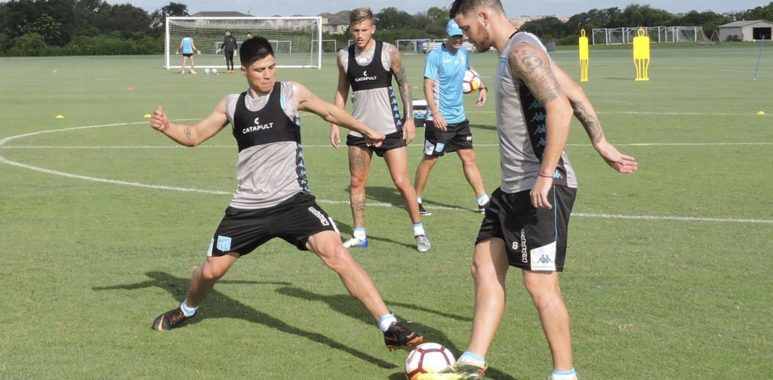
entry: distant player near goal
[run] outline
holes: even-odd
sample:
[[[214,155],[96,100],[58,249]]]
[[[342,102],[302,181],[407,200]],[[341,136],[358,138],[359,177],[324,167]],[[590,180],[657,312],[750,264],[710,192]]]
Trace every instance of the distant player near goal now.
[[[181,41],[178,51],[182,53],[182,62],[180,72],[181,74],[185,72],[186,63],[189,59],[190,63],[190,74],[196,74],[195,68],[194,53],[198,51],[196,47],[192,37],[186,35]]]
[[[446,153],[456,152],[461,161],[465,177],[475,193],[478,211],[483,212],[489,198],[485,190],[473,147],[473,138],[470,128],[470,124],[465,114],[463,96],[463,81],[466,70],[471,68],[468,51],[462,47],[463,33],[453,19],[447,22],[447,41],[426,56],[424,74],[424,92],[433,122],[425,128],[424,156],[416,168],[415,179],[415,186],[420,213],[424,215],[431,215],[423,206],[422,195],[432,169],[440,157]],[[488,89],[484,86],[479,88],[477,103],[479,107],[485,105]]]
[[[327,121],[358,131],[368,144],[380,145],[385,136],[369,128],[341,109],[321,100],[298,82],[276,82],[276,64],[271,44],[265,38],[255,37],[243,42],[240,49],[241,69],[250,88],[240,94],[230,94],[220,101],[210,115],[192,126],[172,123],[159,105],[150,121],[151,126],[181,145],[195,147],[218,133],[228,124],[232,124],[239,151],[237,165],[238,187],[212,239],[204,263],[194,271],[185,299],[180,306],[158,316],[151,325],[153,329],[161,331],[179,327],[196,314],[198,307],[217,282],[241,256],[245,256],[273,238],[279,237],[301,250],[311,250],[330,268],[336,272],[350,294],[361,302],[375,319],[389,350],[421,343],[424,337],[399,322],[388,310],[370,277],[343,245],[334,223],[318,205],[308,189],[300,139],[300,111],[306,111],[319,115]]]

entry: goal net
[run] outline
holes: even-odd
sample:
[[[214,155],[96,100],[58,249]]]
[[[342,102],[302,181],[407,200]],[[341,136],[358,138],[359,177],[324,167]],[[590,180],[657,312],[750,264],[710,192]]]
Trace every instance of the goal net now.
[[[265,37],[272,45],[278,67],[293,68],[321,68],[321,17],[167,17],[165,39],[165,68],[170,69],[180,69],[182,60],[178,50],[183,37],[191,37],[198,51],[195,55],[196,68],[226,68],[222,47],[225,31],[229,31],[235,37],[239,46],[249,35]],[[234,65],[239,66],[238,49],[234,58]]]
[[[632,44],[634,39],[637,35],[639,29],[643,29],[652,43],[687,43],[706,44],[711,42],[705,35],[701,26],[657,26],[653,27],[632,27],[610,28],[596,28],[592,29],[592,42],[595,46],[599,44],[606,45]]]

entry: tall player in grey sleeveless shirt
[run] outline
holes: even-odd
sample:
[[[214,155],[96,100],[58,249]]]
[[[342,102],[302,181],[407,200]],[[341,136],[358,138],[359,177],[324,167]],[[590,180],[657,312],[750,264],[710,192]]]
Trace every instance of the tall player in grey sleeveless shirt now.
[[[257,37],[245,41],[240,48],[241,69],[250,87],[244,93],[225,96],[209,116],[192,126],[170,122],[160,105],[151,117],[151,126],[179,144],[192,147],[201,144],[231,123],[239,152],[236,169],[238,185],[231,202],[214,236],[204,263],[194,271],[185,299],[180,307],[161,314],[151,326],[158,331],[180,327],[184,321],[195,315],[198,307],[220,277],[225,275],[238,258],[251,252],[276,236],[294,244],[297,248],[314,252],[327,266],[336,272],[350,294],[359,300],[377,321],[389,349],[418,344],[424,338],[404,326],[390,313],[368,274],[354,260],[343,244],[333,222],[316,203],[308,191],[300,137],[300,118],[297,111],[306,111],[319,115],[325,120],[359,132],[369,144],[380,145],[385,136],[371,129],[334,105],[321,100],[298,82],[276,82],[276,65],[271,44],[265,38]]]
[[[350,203],[353,219],[353,237],[344,243],[347,247],[367,248],[368,244],[365,225],[365,190],[373,152],[384,158],[392,180],[400,194],[412,224],[417,251],[428,252],[431,246],[421,221],[415,190],[407,174],[408,166],[407,146],[415,137],[415,128],[413,118],[411,92],[399,53],[393,45],[372,39],[376,29],[371,11],[367,8],[356,8],[350,12],[350,29],[354,42],[348,49],[342,49],[338,54],[337,61],[339,75],[334,104],[344,109],[351,86],[353,116],[375,130],[387,135],[381,149],[374,149],[363,144],[358,134],[350,132],[347,137],[350,177]],[[392,84],[393,75],[396,80],[404,108],[405,117],[401,119],[400,110]],[[339,130],[336,125],[331,125],[330,142],[335,148],[339,148],[340,140]]]
[[[509,265],[522,269],[524,284],[537,309],[550,350],[553,364],[552,380],[577,379],[572,356],[569,314],[560,291],[558,271],[563,269],[567,227],[577,181],[572,167],[564,150],[573,114],[579,119],[597,151],[612,168],[623,173],[633,172],[638,168],[634,158],[623,154],[606,141],[598,119],[582,89],[551,60],[541,43],[535,36],[517,30],[510,22],[499,0],[455,0],[449,12],[478,51],[487,51],[493,47],[499,52],[500,62],[495,85],[498,136],[500,143],[501,183],[487,209],[476,243],[473,259],[473,275],[475,282],[475,306],[472,332],[469,344],[452,371],[482,375],[487,367],[485,358],[505,309],[505,280]],[[542,244],[535,248],[534,241]]]

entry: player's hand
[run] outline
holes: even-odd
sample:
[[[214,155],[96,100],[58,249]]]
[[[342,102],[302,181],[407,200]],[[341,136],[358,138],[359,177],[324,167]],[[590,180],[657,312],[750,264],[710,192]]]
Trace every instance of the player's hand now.
[[[548,196],[553,185],[553,181],[552,177],[546,177],[538,176],[536,181],[534,185],[531,190],[530,195],[531,202],[534,207],[540,209],[545,209],[549,210],[552,209]]]
[[[201,50],[197,50],[199,49],[196,50],[198,55],[201,55],[201,53],[202,55]]]
[[[415,126],[414,119],[412,118],[410,119],[404,120],[403,127],[403,137],[406,142],[406,145],[408,145],[414,140],[416,131],[415,130]]]
[[[180,51],[179,53],[179,50],[176,50],[175,53],[175,55],[179,55]]]
[[[433,123],[435,128],[443,132],[447,132],[447,123],[443,117],[439,112],[436,116],[433,113]]]
[[[333,124],[331,124],[330,135],[330,142],[333,147],[337,149],[340,147],[340,134],[339,127]]]
[[[385,138],[383,134],[369,129],[366,133],[363,133],[363,137],[364,137],[368,146],[377,147],[381,146]]]
[[[488,91],[486,87],[485,87],[478,92],[478,98],[476,101],[476,106],[481,107],[486,103]]]
[[[150,126],[156,130],[162,132],[169,127],[169,120],[167,115],[164,111],[162,107],[159,105],[154,112],[150,120]]]
[[[621,173],[633,173],[638,169],[638,165],[634,157],[620,153],[613,145],[604,140],[595,145],[594,147],[601,156],[607,163],[611,167],[615,170]]]

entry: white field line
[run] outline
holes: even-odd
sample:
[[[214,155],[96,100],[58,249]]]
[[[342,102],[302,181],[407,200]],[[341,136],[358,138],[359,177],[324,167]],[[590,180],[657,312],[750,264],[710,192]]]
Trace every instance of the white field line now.
[[[226,191],[212,190],[161,185],[147,184],[137,182],[117,180],[81,175],[43,168],[10,160],[0,156],[0,163],[41,173],[75,179],[107,184],[136,187],[157,190],[198,193],[217,195],[229,195],[233,193]],[[773,224],[773,220],[765,219],[719,218],[697,217],[668,216],[628,215],[605,214],[574,212],[572,216],[608,219],[635,220],[705,222],[763,224]],[[12,140],[43,134],[95,128],[133,125],[147,123],[145,122],[131,122],[75,127],[55,130],[41,131],[6,137],[0,140],[0,148],[12,148],[2,146]],[[441,210],[471,212],[467,209],[458,207],[430,206],[431,210]],[[388,207],[400,208],[404,206],[381,202],[369,202],[367,206],[378,207]],[[349,201],[317,199],[318,203],[336,205],[348,204]],[[133,147],[124,147],[128,149]]]

